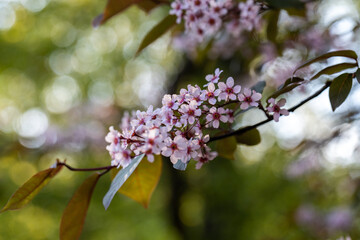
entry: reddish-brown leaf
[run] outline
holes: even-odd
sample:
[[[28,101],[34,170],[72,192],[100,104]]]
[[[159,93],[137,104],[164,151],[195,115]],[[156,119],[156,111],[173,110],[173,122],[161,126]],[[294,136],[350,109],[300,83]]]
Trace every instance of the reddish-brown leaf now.
[[[21,208],[31,201],[39,192],[43,187],[47,185],[50,180],[62,169],[62,165],[56,165],[54,168],[50,168],[37,173],[33,176],[25,183],[14,193],[6,204],[1,211],[2,212],[9,210],[13,210]]]
[[[125,10],[129,7],[135,4],[137,5],[143,10],[147,12],[151,11],[154,8],[159,5],[168,2],[165,0],[108,0],[108,1],[103,13],[96,17],[93,21],[93,26],[96,27],[104,23],[109,19],[115,15]]]
[[[172,15],[168,15],[162,20],[148,32],[142,41],[138,49],[136,54],[139,54],[142,50],[155,41],[159,38],[169,30],[176,24],[176,16]]]
[[[79,239],[82,231],[86,216],[89,205],[93,191],[101,175],[98,173],[94,173],[84,181],[74,194],[64,211],[63,214],[60,226],[60,240],[70,240]]]

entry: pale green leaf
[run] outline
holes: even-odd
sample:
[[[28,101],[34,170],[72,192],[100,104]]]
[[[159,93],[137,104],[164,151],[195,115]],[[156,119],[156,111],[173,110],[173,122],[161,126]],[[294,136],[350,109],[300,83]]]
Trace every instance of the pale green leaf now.
[[[113,180],[109,189],[103,199],[103,204],[106,210],[108,208],[112,200],[116,193],[125,182],[127,180],[137,167],[143,158],[145,154],[140,154],[142,155],[137,156],[131,160],[131,162],[127,167],[120,170],[117,174]]]

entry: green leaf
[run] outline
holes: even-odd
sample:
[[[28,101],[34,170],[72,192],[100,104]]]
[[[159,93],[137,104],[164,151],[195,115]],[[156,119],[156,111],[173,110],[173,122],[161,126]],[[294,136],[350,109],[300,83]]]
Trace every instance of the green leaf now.
[[[259,93],[262,93],[266,85],[266,82],[264,81],[260,81],[258,82],[250,88],[252,89],[250,90],[254,90]]]
[[[0,213],[9,210],[13,210],[21,208],[30,202],[39,192],[43,187],[47,185],[52,178],[62,169],[62,165],[55,164],[57,166],[39,172],[33,176],[16,191],[11,197]]]
[[[267,100],[271,98],[276,98],[281,95],[285,93],[289,92],[295,88],[301,85],[301,83],[295,82],[293,83],[288,85],[276,91],[267,98]]]
[[[100,173],[94,173],[84,181],[81,185],[76,191],[65,209],[61,220],[60,229],[60,240],[70,240],[79,239],[82,231],[86,216],[87,212],[94,189],[98,181],[101,176]]]
[[[109,189],[103,199],[103,204],[106,210],[108,208],[112,200],[116,193],[125,182],[127,180],[137,167],[143,158],[145,154],[140,154],[142,155],[137,156],[131,160],[131,162],[127,167],[120,170],[117,174],[113,180]]]
[[[286,10],[289,15],[292,16],[296,16],[306,18],[306,14],[307,12],[305,8],[287,8]]]
[[[352,87],[352,74],[342,74],[333,80],[332,84],[330,86],[329,93],[329,97],[333,111],[341,105],[346,99],[349,94]]]
[[[340,63],[342,64],[337,64],[323,69],[313,76],[310,80],[313,80],[318,78],[322,75],[330,75],[341,72],[341,71],[352,68],[357,67],[359,66],[355,63]]]
[[[359,84],[360,84],[360,69],[358,69],[355,74],[355,76]]]
[[[304,79],[299,77],[290,77],[292,78],[288,78],[285,82],[279,89],[279,90],[291,84],[296,83],[300,83],[304,81]]]
[[[245,132],[245,133],[238,135],[235,136],[236,138],[237,143],[244,144],[249,146],[253,146],[259,144],[261,141],[261,137],[259,131],[255,128],[253,129]]]
[[[303,64],[296,68],[294,72],[293,71],[293,75],[300,69],[310,65],[313,63],[325,60],[332,57],[345,57],[353,59],[354,59],[356,62],[358,57],[357,55],[354,51],[350,50],[341,50],[339,51],[335,51],[324,54],[318,57],[312,59]]]
[[[280,10],[276,10],[274,11],[270,11],[269,14],[269,18],[267,28],[266,30],[267,38],[270,41],[276,43],[276,39],[278,32],[278,21],[280,13]]]
[[[234,160],[234,153],[237,147],[237,142],[235,137],[233,136],[231,137],[229,137],[216,141],[216,148],[219,155],[219,156],[230,159]]]
[[[142,41],[138,49],[136,54],[138,54],[145,48],[156,40],[169,30],[171,27],[175,25],[176,21],[176,16],[174,15],[167,15],[164,19],[157,24],[153,29],[148,32]]]
[[[140,163],[133,173],[129,178],[123,185],[118,192],[134,200],[139,203],[146,208],[148,207],[152,194],[156,187],[159,181],[161,175],[162,169],[162,158],[160,155],[156,155],[153,163],[150,163],[146,158]]]

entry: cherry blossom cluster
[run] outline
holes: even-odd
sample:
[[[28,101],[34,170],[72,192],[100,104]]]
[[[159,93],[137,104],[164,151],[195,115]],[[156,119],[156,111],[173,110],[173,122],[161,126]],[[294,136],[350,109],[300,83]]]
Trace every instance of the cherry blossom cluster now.
[[[201,44],[205,38],[214,37],[222,28],[230,34],[232,35],[239,36],[242,31],[251,31],[260,29],[261,25],[261,19],[259,13],[261,7],[252,0],[248,0],[245,2],[238,3],[232,0],[175,0],[171,5],[170,15],[176,15],[178,24],[184,21],[186,38]]]
[[[126,167],[135,155],[145,154],[150,162],[154,162],[154,155],[162,155],[169,158],[174,165],[179,161],[186,164],[192,159],[196,161],[196,169],[200,168],[203,164],[213,159],[217,156],[217,152],[211,150],[208,144],[210,137],[209,133],[223,131],[222,129],[230,129],[230,125],[234,120],[234,109],[238,108],[245,110],[251,107],[260,107],[262,95],[254,90],[246,88],[242,89],[241,85],[235,85],[233,77],[227,78],[226,82],[220,81],[221,69],[216,69],[214,74],[210,74],[205,77],[207,81],[203,89],[198,86],[187,85],[187,89],[181,89],[179,94],[165,95],[162,100],[162,107],[155,109],[150,105],[146,111],[136,111],[131,114],[125,114],[122,120],[121,126],[121,131],[115,130],[112,126],[105,139],[109,144],[107,148],[112,159],[112,165]],[[280,114],[285,115],[289,114],[286,110],[281,108],[285,103],[285,98],[276,103],[274,99],[269,99],[267,109],[261,108],[268,114],[273,113],[273,119],[277,122]],[[220,129],[221,125],[225,127]]]

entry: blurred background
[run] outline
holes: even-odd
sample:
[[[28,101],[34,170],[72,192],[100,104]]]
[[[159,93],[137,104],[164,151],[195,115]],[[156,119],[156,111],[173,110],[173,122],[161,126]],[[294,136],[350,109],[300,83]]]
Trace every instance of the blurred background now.
[[[110,165],[110,160],[104,139],[110,125],[118,126],[124,111],[143,110],[150,105],[159,106],[164,93],[175,93],[189,83],[202,85],[206,74],[212,73],[218,67],[224,70],[223,77],[233,76],[240,85],[249,86],[261,80],[268,81],[263,95],[271,93],[290,76],[296,66],[307,59],[335,49],[353,49],[359,53],[359,16],[360,4],[356,1],[334,0],[318,1],[307,4],[305,8],[280,12],[277,37],[270,41],[266,35],[266,30],[242,36],[241,45],[235,45],[232,52],[220,51],[221,43],[211,45],[207,43],[187,52],[181,51],[176,33],[167,33],[135,58],[135,52],[145,34],[168,13],[170,7],[162,6],[147,15],[134,6],[97,28],[92,28],[91,21],[105,8],[105,1],[77,0],[1,0],[0,5],[0,205],[4,206],[13,192],[35,173],[52,165],[57,158],[64,159],[73,167],[93,167]],[[349,234],[353,239],[360,239],[360,164],[359,85],[355,80],[352,91],[346,102],[333,113],[326,92],[302,107],[288,117],[282,117],[279,123],[273,123],[260,127],[262,142],[256,146],[237,145],[234,160],[219,157],[198,171],[191,163],[185,173],[173,169],[168,159],[164,159],[163,173],[148,210],[124,196],[117,195],[108,210],[104,211],[101,201],[111,181],[107,176],[101,179],[95,190],[81,239],[307,239],[335,239]],[[64,169],[30,204],[21,210],[5,212],[0,215],[0,239],[57,239],[62,212],[73,193],[88,174],[71,172]],[[320,88],[324,78],[286,96],[289,108]],[[236,119],[236,127],[255,123],[261,120],[257,111],[249,111]],[[314,71],[326,65],[318,64],[309,71]],[[264,13],[264,29],[269,14]]]

